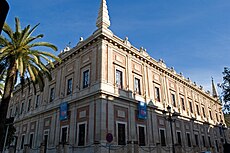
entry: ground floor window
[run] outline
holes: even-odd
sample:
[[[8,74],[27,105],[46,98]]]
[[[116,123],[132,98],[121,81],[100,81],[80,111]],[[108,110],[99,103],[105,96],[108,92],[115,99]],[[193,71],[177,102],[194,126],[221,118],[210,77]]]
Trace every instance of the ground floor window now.
[[[32,133],[30,134],[29,143],[29,147],[32,148],[33,146],[34,133]]]
[[[146,145],[145,138],[145,127],[143,126],[138,126],[138,130],[139,142],[140,147],[141,146],[145,146]]]
[[[177,144],[180,145],[182,144],[181,137],[181,132],[179,131],[175,132],[177,133]]]
[[[160,129],[160,138],[161,146],[166,146],[166,142],[165,131],[164,129]]]
[[[126,143],[126,124],[122,123],[118,123],[117,126],[118,140],[118,145],[125,145]]]
[[[195,134],[195,142],[196,146],[199,146],[199,143],[198,134]]]
[[[66,143],[68,139],[68,128],[69,127],[65,126],[61,128],[61,141],[62,143]]]
[[[78,124],[78,146],[85,146],[86,140],[86,123],[82,123]]]
[[[20,148],[23,149],[24,147],[24,143],[25,135],[22,135],[21,140],[21,144]]]
[[[44,141],[43,141],[45,146],[44,153],[46,153],[48,145],[49,139],[49,130],[45,130],[44,133]]]
[[[190,133],[186,133],[187,137],[187,143],[188,147],[191,147],[191,144]]]

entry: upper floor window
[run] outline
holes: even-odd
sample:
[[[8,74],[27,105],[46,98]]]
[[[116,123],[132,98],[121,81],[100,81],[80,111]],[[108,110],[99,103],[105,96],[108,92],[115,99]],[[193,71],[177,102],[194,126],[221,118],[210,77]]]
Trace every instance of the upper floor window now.
[[[218,115],[216,112],[216,118],[217,122],[219,122]]]
[[[181,97],[181,101],[182,109],[185,110],[185,105],[184,98]]]
[[[189,101],[190,108],[190,112],[193,113],[192,101]]]
[[[53,101],[55,96],[54,93],[54,88],[51,88],[50,91],[50,102],[52,102]]]
[[[200,105],[196,104],[197,114],[200,115],[199,106]]]
[[[31,99],[29,99],[28,102],[27,111],[30,111],[31,107]]]
[[[155,87],[155,97],[156,95],[155,100],[159,102],[160,102],[160,91],[159,87]]]
[[[68,95],[72,94],[72,90],[73,82],[71,77],[69,80],[68,78],[67,85],[67,95]]]
[[[121,89],[123,87],[122,84],[122,71],[118,70],[116,70],[116,86]]]
[[[176,107],[176,103],[175,94],[173,93],[171,93],[171,99],[172,97],[171,101],[172,99],[172,104],[175,108]]]
[[[22,114],[24,111],[24,102],[22,102],[21,105],[21,110],[20,114]]]
[[[209,112],[210,118],[212,121],[212,113],[210,109]]]
[[[87,70],[83,72],[83,88],[85,88],[89,86],[89,70]]]
[[[35,108],[37,108],[39,104],[40,99],[40,95],[37,95],[35,104]]]
[[[202,107],[203,117],[206,117],[206,115],[204,107]]]
[[[134,84],[134,88],[136,93],[140,95],[141,95],[140,81],[140,79],[136,78],[135,77]]]

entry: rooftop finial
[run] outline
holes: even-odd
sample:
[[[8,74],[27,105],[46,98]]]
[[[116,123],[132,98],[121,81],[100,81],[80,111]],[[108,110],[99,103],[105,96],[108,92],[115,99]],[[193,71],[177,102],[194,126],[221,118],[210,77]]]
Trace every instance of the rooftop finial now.
[[[219,97],[218,96],[214,83],[213,77],[211,77],[212,81],[212,96],[215,98]]]
[[[110,25],[110,21],[107,7],[106,0],[101,0],[101,3],[100,8],[98,14],[97,20],[96,22],[96,26],[99,28],[108,28]]]

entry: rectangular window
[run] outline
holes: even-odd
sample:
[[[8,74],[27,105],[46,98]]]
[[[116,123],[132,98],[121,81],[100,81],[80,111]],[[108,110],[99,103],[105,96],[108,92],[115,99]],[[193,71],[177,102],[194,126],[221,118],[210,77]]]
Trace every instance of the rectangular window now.
[[[166,141],[165,134],[165,130],[161,129],[160,130],[160,136],[161,146],[166,146]]]
[[[39,104],[40,98],[40,96],[38,94],[36,98],[35,108],[37,108]]]
[[[145,142],[145,127],[139,126],[138,125],[139,139],[139,146],[145,146],[146,145]]]
[[[219,122],[218,115],[216,112],[216,118],[217,122]]]
[[[31,99],[28,100],[28,104],[27,111],[29,112],[31,108]]]
[[[67,85],[67,95],[68,95],[72,94],[72,90],[73,82],[71,77],[69,80],[68,78]]]
[[[202,107],[203,117],[206,117],[205,111],[204,107]]]
[[[50,102],[52,102],[53,101],[55,97],[54,92],[54,88],[51,88],[50,91]]]
[[[85,146],[86,134],[86,124],[79,124],[78,127],[79,132],[78,133],[78,146]]]
[[[45,144],[44,153],[48,152],[47,151],[48,143],[48,134],[44,134],[44,146]],[[48,131],[47,130],[47,132],[48,132]]]
[[[202,137],[203,147],[207,146],[205,144],[205,136],[203,134]]]
[[[195,142],[196,146],[199,146],[199,143],[198,134],[195,134]]]
[[[209,112],[210,118],[212,121],[212,113],[210,109]]]
[[[192,101],[189,101],[190,108],[190,112],[193,113]]]
[[[118,145],[125,145],[126,143],[126,133],[125,128],[126,130],[126,125],[121,123],[118,123],[117,129],[118,127],[117,132],[118,130]]]
[[[191,147],[191,144],[190,133],[186,133],[187,137],[187,143],[188,147]]]
[[[181,134],[181,132],[179,131],[177,131],[177,143],[178,145],[182,145]]]
[[[216,151],[219,152],[219,150],[218,141],[216,140],[215,139]]]
[[[33,142],[34,134],[32,133],[30,134],[29,143],[29,147],[32,148],[33,146]]]
[[[181,99],[182,109],[185,110],[185,105],[184,98],[181,97]]]
[[[83,72],[83,88],[85,88],[89,86],[89,70],[87,70]]]
[[[24,147],[24,143],[25,135],[22,135],[21,142],[21,144],[20,148],[23,149]]]
[[[196,104],[197,114],[200,115],[199,106],[200,105]]]
[[[209,137],[208,135],[209,147],[211,147],[212,146],[211,141],[210,135]]]
[[[155,97],[156,95],[155,100],[159,102],[160,102],[160,89],[157,87],[155,87]]]
[[[171,93],[171,96],[172,104],[175,108],[176,107],[176,103],[175,94]]]
[[[61,141],[62,143],[66,143],[68,138],[68,127],[62,127],[62,130],[61,133],[62,131],[61,136]]]
[[[136,78],[135,79],[135,83],[134,81],[135,85],[134,83],[135,92],[140,95],[141,95],[141,91],[140,88],[141,90],[140,85],[140,79]]]
[[[121,89],[123,88],[122,81],[123,83],[122,76],[122,71],[116,70],[116,86]]]
[[[22,102],[21,105],[21,110],[20,114],[23,114],[24,110],[24,102]]]

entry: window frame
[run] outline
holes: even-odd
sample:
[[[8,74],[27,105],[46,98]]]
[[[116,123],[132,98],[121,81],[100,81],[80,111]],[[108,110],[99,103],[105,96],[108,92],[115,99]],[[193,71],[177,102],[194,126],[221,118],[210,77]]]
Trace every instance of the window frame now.
[[[77,146],[85,146],[86,145],[87,135],[87,121],[83,121],[85,122],[81,122],[77,123]],[[85,134],[84,139],[84,145],[79,145],[79,141],[80,143],[79,139],[80,129],[79,131],[80,127],[79,129],[80,125],[85,125],[85,132],[84,136]]]
[[[134,92],[137,94],[141,95],[142,91],[141,93],[141,79],[138,77],[134,77]],[[136,83],[137,83],[137,84],[136,85]]]
[[[177,107],[176,101],[176,97],[175,92],[171,92],[171,103],[173,107]]]
[[[181,131],[176,130],[178,131],[176,131],[176,136],[177,144],[182,146],[182,138]],[[180,138],[177,136],[179,136],[178,133],[180,133]],[[180,141],[179,142],[179,140],[180,140]]]
[[[69,133],[69,126],[67,125],[63,126],[61,126],[60,140],[60,142],[65,143],[69,142],[68,141],[69,135],[68,131]],[[63,129],[66,128],[67,128],[66,135],[66,141],[63,142],[62,139],[63,141]]]
[[[91,70],[87,69],[83,71],[83,75],[82,78],[83,76],[82,82],[83,80],[82,84],[83,83],[82,85],[83,89],[89,87],[90,85],[90,71]],[[86,74],[87,74],[87,75],[86,76]],[[86,78],[87,78],[87,79],[86,80]]]
[[[159,128],[159,133],[160,145],[163,146],[167,146],[167,145],[166,138],[167,140],[166,135],[166,130],[163,128]],[[162,138],[161,131],[163,131],[164,137],[164,139],[163,140],[165,141],[162,141]],[[165,142],[163,143],[161,142]]]
[[[22,134],[21,138],[20,147],[21,150],[24,149],[25,139],[25,134]]]
[[[30,148],[33,148],[34,144],[33,146],[34,142],[34,136],[35,136],[34,132],[31,132],[29,135],[29,143],[28,144]],[[33,135],[33,138],[31,140],[31,135]]]
[[[67,96],[72,94],[73,92],[73,78],[72,77],[67,79],[67,83],[66,94]]]
[[[49,101],[52,102],[53,102],[55,98],[55,88],[53,87],[50,88],[50,92]]]
[[[116,87],[120,88],[118,89],[123,89],[123,71],[119,69],[116,69],[115,72],[115,81]],[[119,76],[119,78],[117,77]],[[119,75],[118,74],[119,72]]]
[[[117,141],[117,145],[126,145],[127,141],[127,123],[126,122],[116,121],[116,133]],[[119,144],[119,137],[118,124],[124,124],[125,126],[125,133],[124,131],[125,135],[125,140],[124,144]]]
[[[187,145],[188,147],[192,147],[191,136],[190,132],[186,132],[186,139]]]
[[[146,146],[146,141],[147,143],[146,138],[146,126],[144,125],[137,124],[137,128],[138,140],[139,146]],[[138,128],[144,128],[144,143],[140,144],[140,129]]]
[[[159,101],[160,103],[161,99],[160,87],[155,85],[154,87],[155,99],[158,103]]]

